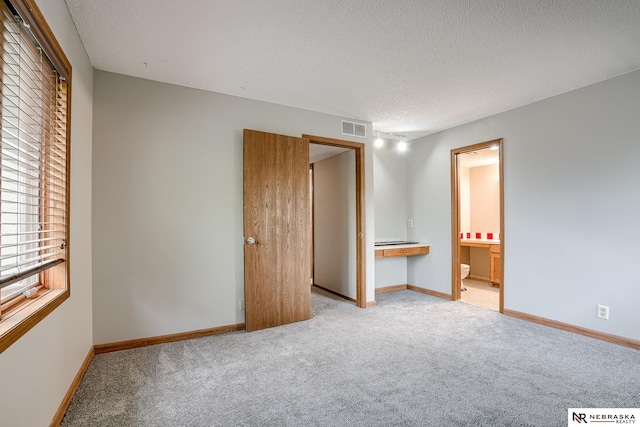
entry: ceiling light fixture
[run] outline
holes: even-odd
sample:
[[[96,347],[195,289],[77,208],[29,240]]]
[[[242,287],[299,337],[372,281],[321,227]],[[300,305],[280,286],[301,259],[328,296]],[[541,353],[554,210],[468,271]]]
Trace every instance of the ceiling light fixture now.
[[[380,137],[380,133],[378,131],[377,138],[374,143],[375,147],[381,148],[384,144],[384,140]]]
[[[407,151],[408,145],[406,141],[399,141],[397,145],[397,149],[401,152]]]
[[[383,138],[386,140],[404,141],[407,139],[406,135],[391,133],[387,133],[375,130],[373,131],[377,134],[378,138]]]

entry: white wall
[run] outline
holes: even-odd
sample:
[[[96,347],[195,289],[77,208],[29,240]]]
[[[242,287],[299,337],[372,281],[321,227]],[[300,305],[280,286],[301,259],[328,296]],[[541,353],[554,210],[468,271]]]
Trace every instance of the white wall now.
[[[405,240],[407,236],[407,182],[406,153],[399,152],[388,140],[384,146],[374,148],[374,202],[376,219],[375,228],[375,240]]]
[[[382,288],[390,286],[401,285],[408,284],[407,277],[407,257],[391,257],[387,258],[379,258],[375,260],[376,288]]]
[[[340,134],[341,117],[139,79],[96,70],[94,77],[94,118],[93,192],[98,195],[93,201],[94,299],[94,340],[96,344],[202,329],[244,322],[244,312],[239,310],[238,301],[243,295],[242,130],[246,128],[294,136],[307,134],[365,142],[360,138],[350,138]],[[367,240],[367,279],[371,284],[368,289],[367,300],[374,300],[373,238]],[[372,188],[372,154],[368,145],[365,151],[366,188]],[[371,196],[366,205],[367,236],[373,236],[373,204]],[[371,125],[367,124],[367,134],[371,136]]]
[[[637,213],[640,209],[637,185],[640,180],[640,143],[640,70],[626,75],[417,140],[411,144],[409,162],[409,214],[421,219],[414,229],[419,236],[432,242],[431,252],[428,257],[413,257],[408,266],[409,283],[449,294],[451,287],[451,217],[449,149],[504,137],[505,223],[504,284],[505,308],[633,339],[640,339],[640,318],[637,314],[637,302],[640,297],[640,281],[636,270],[640,229],[637,225]],[[610,321],[596,318],[597,304],[610,306]]]
[[[64,0],[36,2],[72,65],[71,156],[70,268],[71,297],[0,355],[0,424],[13,427],[49,425],[72,381],[92,346],[91,231],[91,176],[93,71],[65,4]]]
[[[318,162],[314,163],[314,283],[348,297],[356,299],[356,243],[355,150],[349,150]]]
[[[400,153],[390,141],[386,141],[384,146],[374,148],[374,202],[376,219],[375,230],[375,240],[407,240],[407,184],[406,153]],[[407,257],[395,257],[394,258],[376,259],[375,266],[376,288],[403,284],[407,284]]]

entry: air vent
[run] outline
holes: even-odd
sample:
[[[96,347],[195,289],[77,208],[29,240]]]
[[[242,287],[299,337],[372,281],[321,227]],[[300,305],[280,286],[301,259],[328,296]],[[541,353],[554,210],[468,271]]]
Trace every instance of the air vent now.
[[[358,137],[366,138],[366,127],[364,124],[346,121],[342,120],[342,135],[350,135]]]

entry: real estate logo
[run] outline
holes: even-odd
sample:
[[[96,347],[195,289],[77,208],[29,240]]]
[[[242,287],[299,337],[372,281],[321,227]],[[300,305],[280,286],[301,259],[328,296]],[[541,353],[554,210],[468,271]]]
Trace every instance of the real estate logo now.
[[[634,425],[640,417],[640,408],[568,408],[568,426],[575,426],[593,423],[599,423],[596,425],[607,424],[627,424]]]
[[[579,413],[573,412],[573,421],[579,423],[587,423],[586,418],[586,414],[584,413]]]

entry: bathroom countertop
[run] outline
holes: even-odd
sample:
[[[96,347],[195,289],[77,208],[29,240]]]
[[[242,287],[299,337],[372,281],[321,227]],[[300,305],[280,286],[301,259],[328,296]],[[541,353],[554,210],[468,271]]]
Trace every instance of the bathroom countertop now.
[[[498,245],[500,244],[500,240],[492,239],[493,240],[485,239],[463,239],[460,241],[463,246],[466,244],[469,245],[475,245],[473,244],[482,245]]]

